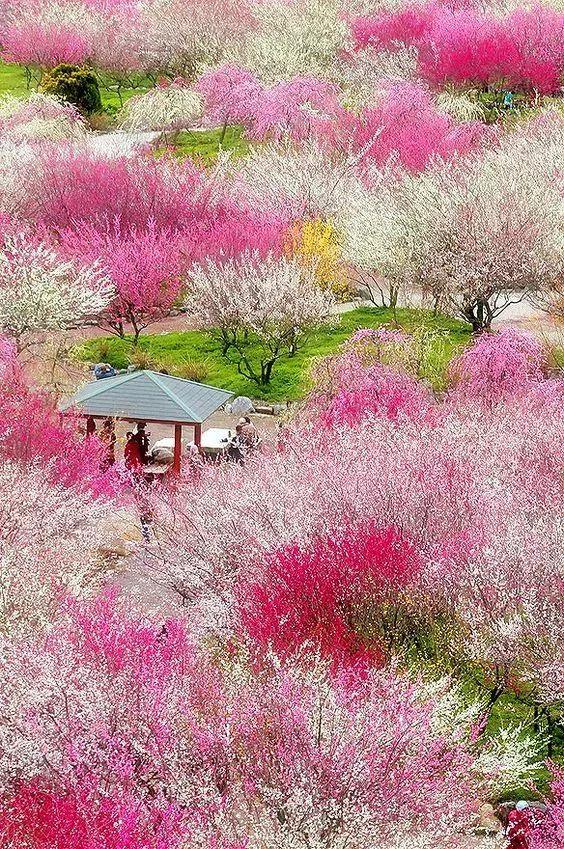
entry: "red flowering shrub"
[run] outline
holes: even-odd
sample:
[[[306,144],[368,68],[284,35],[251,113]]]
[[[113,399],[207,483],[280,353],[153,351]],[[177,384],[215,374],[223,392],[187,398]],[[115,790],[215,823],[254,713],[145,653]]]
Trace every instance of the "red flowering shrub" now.
[[[408,169],[416,172],[424,169],[433,158],[451,159],[455,155],[463,155],[478,148],[484,141],[495,138],[491,129],[476,121],[458,122],[437,109],[429,93],[422,86],[408,83],[390,85],[383,99],[375,108],[366,109],[361,113],[354,132],[354,142],[367,160],[382,166],[391,156],[397,156],[399,162]]]
[[[275,651],[282,656],[294,655],[302,650],[311,650],[332,661],[335,667],[377,665],[384,663],[386,652],[381,629],[386,606],[392,604],[398,592],[407,587],[419,573],[421,560],[412,543],[395,527],[380,529],[374,522],[364,526],[348,527],[345,531],[315,538],[307,549],[292,543],[266,557],[263,581],[243,589],[241,601],[243,623],[252,640],[262,648],[272,645]]]
[[[503,18],[482,13],[472,8],[451,8],[432,2],[425,5],[414,4],[397,11],[381,13],[373,17],[361,17],[353,21],[351,28],[358,48],[370,45],[392,49],[402,44],[417,47],[419,55],[419,71],[424,78],[435,85],[441,85],[445,83],[486,85],[496,83],[528,90],[535,89],[545,94],[558,93],[564,66],[564,14],[540,5],[536,8],[515,10]]]
[[[0,802],[0,836],[3,842],[25,849],[174,849],[182,843],[180,827],[183,818],[180,807],[162,801],[149,810],[133,798],[127,798],[123,794],[102,796],[94,801],[86,790],[67,792],[42,785],[40,781],[31,781],[19,786],[11,798]]]

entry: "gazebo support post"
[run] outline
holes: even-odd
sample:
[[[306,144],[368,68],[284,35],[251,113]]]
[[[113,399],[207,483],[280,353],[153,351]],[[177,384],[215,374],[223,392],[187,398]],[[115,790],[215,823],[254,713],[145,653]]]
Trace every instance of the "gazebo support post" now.
[[[194,441],[195,445],[199,448],[201,447],[201,440],[202,428],[201,424],[194,424]]]
[[[173,473],[179,476],[181,468],[182,440],[182,424],[175,424],[174,431],[174,444],[173,467]]]

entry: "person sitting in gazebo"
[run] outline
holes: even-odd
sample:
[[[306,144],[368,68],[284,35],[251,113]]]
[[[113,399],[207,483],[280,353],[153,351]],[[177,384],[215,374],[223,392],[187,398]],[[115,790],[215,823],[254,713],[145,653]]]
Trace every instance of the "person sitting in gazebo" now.
[[[146,432],[146,422],[139,422],[137,425],[136,432],[133,437],[137,443],[139,448],[139,454],[142,465],[146,465],[149,461],[149,439],[150,433]]]
[[[248,449],[252,450],[258,447],[261,441],[257,430],[254,424],[248,415],[240,418],[238,424],[241,428],[241,436],[242,440]]]
[[[142,468],[142,463],[140,449],[138,440],[135,439],[133,432],[129,432],[125,435],[127,440],[124,449],[124,461],[127,469],[134,474],[138,474]]]
[[[231,437],[227,447],[227,459],[235,463],[243,464],[248,446],[242,432],[242,425],[238,424],[236,427],[236,431],[235,435]]]
[[[104,447],[104,456],[101,465],[103,471],[106,471],[109,467],[115,463],[115,449],[116,437],[114,420],[110,417],[107,417],[103,422],[99,432],[99,438]]]

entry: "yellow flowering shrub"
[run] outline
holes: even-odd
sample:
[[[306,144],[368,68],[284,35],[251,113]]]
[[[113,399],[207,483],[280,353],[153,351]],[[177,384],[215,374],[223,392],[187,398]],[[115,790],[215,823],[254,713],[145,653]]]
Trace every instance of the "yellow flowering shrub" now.
[[[350,291],[344,267],[341,261],[341,251],[336,230],[330,222],[322,219],[310,219],[294,225],[289,232],[286,244],[286,252],[288,256],[295,257],[306,267],[314,268],[317,281],[322,289],[330,289],[339,301],[347,301],[350,297]]]

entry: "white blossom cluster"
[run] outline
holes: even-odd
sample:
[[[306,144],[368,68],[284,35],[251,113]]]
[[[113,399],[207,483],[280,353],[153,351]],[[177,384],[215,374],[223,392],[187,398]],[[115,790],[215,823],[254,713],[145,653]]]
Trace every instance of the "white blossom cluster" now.
[[[77,266],[71,262],[61,260],[55,252],[43,243],[35,244],[27,240],[25,236],[6,237],[0,253],[0,329],[20,343],[24,334],[32,332],[61,330],[94,317],[107,306],[113,295],[113,286],[96,264],[89,266]]]

